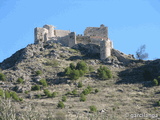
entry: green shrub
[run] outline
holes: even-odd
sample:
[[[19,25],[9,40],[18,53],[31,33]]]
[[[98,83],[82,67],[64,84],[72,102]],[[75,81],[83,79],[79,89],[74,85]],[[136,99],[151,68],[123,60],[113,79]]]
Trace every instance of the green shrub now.
[[[39,94],[38,93],[37,98],[41,98],[41,95]]]
[[[60,100],[57,106],[57,107],[62,109],[63,108],[65,107],[64,103],[61,101]]]
[[[19,101],[19,98],[16,92],[11,92],[10,94],[13,99],[17,101]]]
[[[95,69],[91,66],[89,66],[89,72],[93,72],[94,70]]]
[[[74,70],[75,69],[76,69],[75,65],[72,63],[70,63],[70,69]]]
[[[66,96],[62,96],[62,101],[65,102],[66,102],[67,98]]]
[[[90,112],[97,112],[97,110],[96,106],[93,105],[88,108],[90,108]]]
[[[45,79],[41,79],[39,82],[42,86],[47,87],[48,85]]]
[[[33,85],[31,88],[32,91],[40,90],[40,86],[38,85]]]
[[[97,89],[95,89],[95,93],[98,93],[100,91]]]
[[[79,77],[79,70],[72,70],[69,76],[71,80],[77,80]]]
[[[0,90],[0,96],[3,97],[4,96],[4,92],[1,88]]]
[[[78,86],[76,87],[81,88],[83,87],[83,86],[82,82],[78,82]]]
[[[19,101],[23,101],[23,98],[19,98]]]
[[[42,74],[42,72],[43,71],[39,70],[35,72],[36,76],[38,76]]]
[[[85,89],[81,92],[85,95],[89,94],[90,92],[90,90],[86,88],[87,89]]]
[[[2,73],[0,73],[0,80],[5,81],[6,80],[6,76]]]
[[[92,91],[92,87],[91,86],[87,86],[87,89],[91,92]]]
[[[69,76],[70,75],[72,70],[71,69],[70,67],[67,67],[64,72],[66,76]]]
[[[52,97],[56,97],[58,93],[57,92],[53,92],[52,95]]]
[[[25,91],[25,94],[28,94],[29,92],[30,91]]]
[[[76,69],[81,70],[85,73],[87,72],[87,64],[83,61],[81,61],[77,63]]]
[[[51,92],[47,89],[44,89],[43,91],[46,96],[48,96],[50,93]]]
[[[22,83],[25,81],[21,78],[18,78],[17,81],[17,83],[21,84]]]
[[[103,68],[101,65],[99,69],[97,69],[97,74],[99,78],[105,80],[106,79],[110,79],[112,76],[111,72],[108,68],[104,66]]]
[[[157,79],[154,79],[153,82],[154,85],[158,86],[158,84],[159,84]]]
[[[7,99],[11,97],[10,92],[9,91],[5,91],[5,99]]]
[[[83,70],[79,70],[79,77],[85,76],[83,75],[85,74]]]
[[[77,95],[77,90],[75,88],[72,92],[73,95]]]
[[[82,102],[86,101],[86,96],[83,94],[81,94],[80,97],[80,101],[84,101]]]

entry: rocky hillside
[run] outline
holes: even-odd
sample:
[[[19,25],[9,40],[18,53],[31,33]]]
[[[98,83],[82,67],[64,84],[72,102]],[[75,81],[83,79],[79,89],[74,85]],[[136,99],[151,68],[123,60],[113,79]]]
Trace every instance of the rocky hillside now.
[[[45,118],[44,116],[49,113],[46,111],[50,111],[52,117],[54,117],[59,113],[63,113],[63,116],[69,119],[77,119],[81,116],[82,117],[78,119],[87,119],[91,116],[95,116],[95,113],[89,113],[89,106],[96,105],[98,111],[96,114],[97,116],[102,115],[102,116],[96,119],[107,118],[111,119],[116,118],[123,119],[129,119],[124,116],[124,112],[128,114],[133,114],[133,112],[130,107],[132,107],[135,112],[134,113],[148,113],[152,110],[153,114],[158,114],[160,107],[154,106],[154,105],[160,96],[160,88],[157,86],[153,86],[153,79],[160,77],[160,60],[150,61],[141,61],[134,59],[133,55],[126,55],[117,50],[113,49],[112,52],[112,56],[103,61],[99,60],[99,53],[100,49],[99,46],[90,44],[86,45],[78,44],[71,48],[63,46],[59,43],[45,43],[43,44],[32,44],[18,51],[9,58],[0,63],[1,72],[6,76],[5,81],[0,81],[2,83],[0,85],[3,90],[13,91],[17,92],[19,96],[23,98],[23,102],[18,103],[13,101],[13,104],[17,104],[16,110],[20,113],[24,111],[30,111],[26,107],[28,103],[36,107],[35,108],[34,112],[42,113],[39,119]],[[82,77],[75,81],[70,79],[64,75],[64,69],[70,65],[70,63],[76,64],[80,61],[85,61],[88,67],[92,67],[93,71],[88,73]],[[101,66],[106,66],[111,70],[113,77],[108,80],[102,80],[98,78],[97,73],[97,69]],[[86,103],[79,101],[80,94],[87,86],[91,86],[94,90],[87,97]],[[32,87],[38,84],[39,86],[39,81],[43,79],[47,80],[48,86],[44,89],[41,85],[41,89],[37,91],[32,91]],[[48,98],[44,95],[43,90],[46,89],[53,92],[55,91],[59,93],[56,98]],[[58,109],[57,107],[58,101],[61,101],[61,96],[67,96],[67,101],[64,109]],[[74,90],[77,91],[76,95],[65,94]],[[78,82],[82,82],[83,85],[82,89],[77,87]],[[23,79],[23,83],[20,84],[16,82],[19,78]],[[98,93],[93,92],[96,89],[98,89]],[[139,105],[140,109],[134,105]],[[38,98],[37,96],[42,96]]]

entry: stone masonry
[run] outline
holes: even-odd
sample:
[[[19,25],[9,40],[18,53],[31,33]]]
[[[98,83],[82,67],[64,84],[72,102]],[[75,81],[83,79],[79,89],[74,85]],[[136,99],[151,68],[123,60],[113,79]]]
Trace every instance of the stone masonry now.
[[[108,27],[107,27],[102,24],[100,27],[87,27],[84,32],[84,35],[76,35],[76,33],[75,32],[71,32],[68,30],[55,30],[55,27],[51,25],[44,25],[43,28],[38,28],[40,27],[35,28],[34,33],[35,38],[34,43],[37,44],[46,42],[51,41],[55,41],[59,42],[63,45],[65,46],[72,47],[76,44],[80,43],[83,44],[95,44],[100,46],[100,59],[103,60],[110,56],[111,56],[111,51],[113,47],[113,43],[112,42],[108,37]]]

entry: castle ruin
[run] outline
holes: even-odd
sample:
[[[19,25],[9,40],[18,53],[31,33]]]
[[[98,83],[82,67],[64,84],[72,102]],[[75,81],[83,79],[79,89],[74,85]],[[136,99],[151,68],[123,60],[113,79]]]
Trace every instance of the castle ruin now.
[[[63,45],[65,46],[72,47],[77,44],[79,43],[84,44],[95,44],[100,46],[100,59],[103,60],[110,56],[111,56],[111,51],[113,47],[113,43],[112,42],[108,37],[108,27],[107,27],[102,24],[100,27],[87,27],[84,32],[84,35],[76,35],[76,33],[75,32],[71,32],[68,30],[56,30],[54,26],[50,25],[44,25],[43,28],[38,27],[34,29],[34,34],[35,38],[34,43],[37,44],[50,41],[55,41],[59,42]]]

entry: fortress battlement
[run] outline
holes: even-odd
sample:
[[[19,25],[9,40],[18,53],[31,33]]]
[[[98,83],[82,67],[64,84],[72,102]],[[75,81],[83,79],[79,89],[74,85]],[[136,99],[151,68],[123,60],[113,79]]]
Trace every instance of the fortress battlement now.
[[[100,59],[105,59],[110,56],[111,56],[111,49],[113,48],[113,44],[111,40],[108,37],[108,27],[107,27],[102,24],[100,27],[87,27],[84,32],[84,35],[76,35],[76,33],[68,30],[56,30],[54,26],[50,25],[44,25],[41,29],[40,27],[36,27],[34,30],[34,34],[35,38],[34,43],[36,44],[43,43],[49,41],[55,41],[59,42],[65,46],[72,47],[76,44],[80,43],[85,44],[95,44],[100,46]]]

